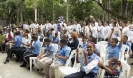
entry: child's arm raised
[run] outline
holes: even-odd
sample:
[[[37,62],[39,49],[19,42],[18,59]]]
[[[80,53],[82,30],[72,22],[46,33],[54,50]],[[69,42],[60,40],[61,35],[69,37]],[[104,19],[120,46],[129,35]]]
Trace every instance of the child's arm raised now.
[[[111,40],[111,39],[114,29],[113,27],[112,30],[108,38],[108,41],[110,44]]]

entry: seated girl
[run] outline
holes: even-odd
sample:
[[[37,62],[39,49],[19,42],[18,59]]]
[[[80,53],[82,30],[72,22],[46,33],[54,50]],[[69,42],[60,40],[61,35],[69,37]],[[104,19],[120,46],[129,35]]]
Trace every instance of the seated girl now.
[[[122,36],[121,37],[120,43],[118,44],[118,39],[117,38],[113,38],[111,40],[112,34],[114,30],[114,28],[113,27],[110,35],[108,39],[108,59],[111,59],[111,58],[116,57],[117,59],[119,59],[119,53],[122,46]],[[122,35],[122,29],[119,30],[121,31],[121,35]],[[117,45],[118,44],[118,45]]]
[[[92,42],[91,42],[87,44],[87,52],[85,51],[83,51],[84,56],[83,57],[81,61],[81,70],[82,71],[78,72],[68,75],[67,75],[63,78],[96,78],[96,77],[98,70],[98,66],[96,66],[87,74],[86,75],[85,71],[83,67],[87,65],[94,59],[100,60],[100,57],[96,54],[94,53],[95,49],[95,44]],[[77,50],[76,62],[79,63],[79,59],[78,58],[79,54]]]

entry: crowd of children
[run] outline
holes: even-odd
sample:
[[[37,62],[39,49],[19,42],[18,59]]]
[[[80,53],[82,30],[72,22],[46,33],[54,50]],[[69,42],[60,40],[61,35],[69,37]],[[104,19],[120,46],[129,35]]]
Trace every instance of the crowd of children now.
[[[115,70],[112,65],[112,63],[115,64],[119,64],[119,66],[121,66],[119,58],[120,58],[120,51],[122,47],[122,45],[126,45],[130,48],[128,49],[133,52],[133,25],[128,21],[123,21],[123,20],[118,23],[113,17],[110,24],[108,21],[102,22],[103,21],[99,21],[97,22],[93,17],[93,21],[89,23],[86,21],[82,22],[84,23],[79,24],[77,20],[75,20],[73,25],[71,22],[65,23],[64,20],[57,23],[46,21],[46,23],[38,24],[37,22],[35,23],[31,22],[31,25],[26,22],[22,25],[15,27],[11,26],[3,27],[4,28],[0,30],[0,44],[2,53],[7,53],[7,56],[5,62],[4,60],[4,64],[7,64],[10,60],[10,59],[13,55],[11,54],[15,54],[16,58],[16,62],[19,62],[23,64],[19,66],[22,67],[28,67],[28,69],[30,69],[29,58],[32,57],[37,57],[37,62],[40,68],[44,71],[45,75],[45,78],[55,78],[55,71],[54,73],[55,68],[59,67],[60,66],[64,66],[70,55],[73,50],[76,50],[77,54],[77,55],[71,58],[72,64],[74,64],[75,59],[77,63],[81,63],[81,68],[80,72],[69,74],[71,75],[66,75],[65,78],[96,78],[98,70],[99,66],[100,67],[106,70],[105,77],[108,78],[109,75],[111,78],[118,77],[120,73],[119,72],[115,72]],[[107,51],[108,56],[107,58],[109,61],[109,66],[105,66],[100,60],[100,52],[99,47],[95,46],[96,43],[101,41],[106,41],[108,42]],[[99,61],[97,65],[87,74],[85,73],[84,66],[87,66],[93,59],[97,59]],[[81,60],[79,60],[78,56],[78,48],[82,48],[83,50],[83,56]],[[45,47],[45,51],[43,54],[39,55],[40,49],[41,47]],[[59,47],[57,53],[55,53],[55,47],[51,44],[57,44]],[[53,62],[56,58],[57,62]],[[127,52],[127,50],[125,50],[125,55]],[[133,58],[133,55],[131,55],[131,58]],[[31,66],[34,67],[34,64]],[[133,63],[130,64],[133,65]],[[42,46],[40,45],[43,44]]]

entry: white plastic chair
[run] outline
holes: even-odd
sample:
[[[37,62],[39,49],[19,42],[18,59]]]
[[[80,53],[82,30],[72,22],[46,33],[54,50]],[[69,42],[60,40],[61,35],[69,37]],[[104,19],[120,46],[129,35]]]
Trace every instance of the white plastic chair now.
[[[129,63],[124,62],[126,61],[121,61],[122,70],[121,71],[119,77],[120,78],[124,77],[125,78],[129,78],[129,76],[131,68],[128,64]],[[99,78],[104,78],[105,76],[104,77],[105,73],[105,70],[103,69],[102,68],[101,73],[96,77]],[[108,65],[108,60],[103,64]]]
[[[127,53],[129,52],[129,47],[127,45],[123,45],[123,43],[119,54],[119,60],[127,62],[127,58],[128,58],[127,56],[125,61],[124,59],[125,57],[124,54],[127,47],[127,50],[128,48]],[[128,56],[128,54],[126,55]]]
[[[120,78],[124,77],[125,78],[129,78],[129,76],[131,68],[128,64],[129,63],[127,63],[123,61],[121,61],[122,69],[122,70],[119,77]]]
[[[31,57],[29,58],[30,60],[30,71],[32,71],[32,60],[33,60],[35,64],[35,59],[36,61],[37,57]],[[41,45],[39,54],[40,56],[42,46],[43,44],[43,42],[41,42],[40,47]]]
[[[101,41],[96,44],[102,44],[106,46],[107,47],[108,46],[108,42],[106,41]]]
[[[79,42],[79,46],[78,47],[82,45],[83,45],[82,38],[78,38]]]
[[[69,66],[69,64],[71,61],[72,56],[75,54],[76,55],[76,50],[75,50],[73,51],[72,51],[70,56],[68,60],[67,61],[66,65],[64,66],[58,67],[58,78],[64,78],[64,76],[70,74],[80,71],[80,68],[81,64],[80,63],[76,63],[76,57],[75,55],[75,59],[74,66],[73,67]]]
[[[103,44],[96,44],[96,45],[100,50],[100,56],[103,63],[107,60],[107,49],[105,45]]]
[[[34,62],[35,66],[39,68],[39,66],[36,62],[37,57],[30,57],[30,71],[32,71],[32,60],[34,60]],[[56,44],[51,44],[53,45],[55,49],[55,53],[57,53],[58,49],[58,45]],[[41,51],[40,51],[39,55],[43,53],[44,53],[45,48],[43,47],[41,47]],[[42,42],[42,44],[43,44],[43,43]]]

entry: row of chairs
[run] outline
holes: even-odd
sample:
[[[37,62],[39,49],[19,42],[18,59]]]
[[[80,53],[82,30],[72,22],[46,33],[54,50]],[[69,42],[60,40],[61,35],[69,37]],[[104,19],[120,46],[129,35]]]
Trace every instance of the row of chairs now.
[[[71,54],[65,65],[66,66],[61,66],[57,68],[56,67],[55,73],[55,77],[58,78],[64,78],[65,74],[66,75],[80,71],[81,64],[80,63],[76,63],[76,60],[74,63],[73,67],[71,67],[71,59],[75,54],[76,56],[76,50],[73,50],[71,53]],[[120,57],[119,61],[120,60],[122,64],[122,71],[120,75],[121,78],[122,76],[125,77],[125,76],[127,77],[129,76],[131,67],[127,64],[127,61],[128,57],[125,61],[123,57],[124,57],[124,52],[127,47],[129,52],[129,48],[127,46],[123,45],[122,44],[121,54],[120,52]],[[108,60],[107,59],[107,48],[108,42],[102,41],[96,44],[96,46],[98,46],[100,50],[101,60],[104,64],[106,64]],[[37,57],[30,57],[30,65],[31,63],[30,67],[30,71],[32,71],[32,61],[34,62],[35,66],[39,67],[36,62]],[[104,70],[100,68],[99,68],[97,76],[97,78],[101,78],[101,77],[103,78],[104,76],[104,74],[105,70]],[[58,49],[58,45],[57,44],[53,44],[56,50],[55,53],[56,53]],[[40,53],[41,55],[44,51],[44,49],[42,46],[40,49]],[[82,51],[84,50],[80,49],[79,48],[79,52],[82,57]],[[126,66],[127,68],[124,67]]]

